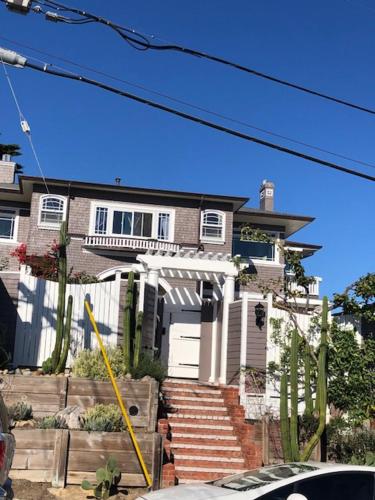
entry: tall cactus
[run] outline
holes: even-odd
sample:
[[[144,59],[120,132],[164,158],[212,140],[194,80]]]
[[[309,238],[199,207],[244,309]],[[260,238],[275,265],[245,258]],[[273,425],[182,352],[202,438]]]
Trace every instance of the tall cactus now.
[[[313,411],[314,407],[313,402],[311,386],[311,355],[309,342],[305,341],[304,350],[304,389],[305,409],[304,414],[309,417],[313,416]]]
[[[56,372],[61,373],[65,370],[71,339],[71,325],[72,319],[73,299],[72,295],[69,295],[68,300],[66,315],[66,319],[64,327],[64,339],[63,337],[64,344],[62,352],[57,368]]]
[[[124,313],[123,326],[123,348],[126,365],[130,368],[131,357],[132,335],[134,323],[135,305],[134,291],[135,287],[134,278],[134,274],[131,270],[128,275],[127,289]]]
[[[142,340],[142,332],[143,316],[143,312],[139,311],[137,315],[136,321],[135,336],[134,342],[133,363],[133,368],[137,368],[138,366],[140,357]]]
[[[69,296],[66,322],[65,318],[66,288],[67,284],[67,254],[66,250],[70,241],[67,232],[67,221],[62,221],[59,234],[58,259],[58,299],[56,325],[56,336],[55,345],[51,357],[46,360],[42,365],[44,372],[61,373],[65,368],[66,360],[68,353],[70,342],[70,335],[72,308],[73,298]],[[64,352],[62,356],[63,341],[64,343]]]
[[[66,248],[69,241],[67,235],[67,225],[66,221],[63,221],[60,228],[59,238],[58,259],[58,303],[57,308],[56,331],[56,339],[54,349],[52,355],[52,371],[55,372],[57,368],[60,359],[63,341],[64,328],[65,308],[67,273],[67,267]]]
[[[290,359],[290,382],[291,404],[290,429],[291,447],[292,461],[299,461],[298,425],[298,353],[299,335],[297,329],[294,328],[292,332]]]
[[[307,461],[310,457],[315,447],[318,443],[324,431],[326,423],[327,389],[327,347],[328,325],[328,299],[324,296],[323,301],[321,323],[321,330],[317,374],[317,386],[315,406],[315,411],[319,416],[319,424],[316,431],[307,443],[301,454],[299,450],[298,429],[298,352],[299,334],[295,328],[292,332],[292,336],[290,352],[290,383],[291,403],[290,420],[288,417],[288,383],[287,372],[285,367],[281,375],[280,384],[280,418],[281,440],[284,457],[284,461]],[[304,349],[305,389],[305,414],[313,415],[313,403],[311,395],[310,381],[311,363],[311,348],[307,342]]]
[[[292,461],[291,442],[290,435],[290,431],[288,409],[288,375],[285,370],[281,373],[280,384],[280,422],[281,442],[283,453],[285,463]]]
[[[315,447],[318,443],[324,431],[326,423],[327,391],[327,351],[328,329],[328,300],[326,296],[323,298],[321,327],[321,334],[319,350],[318,365],[317,394],[317,403],[316,407],[319,412],[319,424],[317,429],[307,444],[302,454],[301,459],[306,462],[310,457]]]

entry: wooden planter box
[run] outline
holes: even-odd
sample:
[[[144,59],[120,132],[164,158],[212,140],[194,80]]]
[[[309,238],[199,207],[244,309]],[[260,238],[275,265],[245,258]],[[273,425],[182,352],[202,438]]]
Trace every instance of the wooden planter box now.
[[[80,484],[84,478],[95,482],[95,472],[99,467],[103,467],[110,456],[114,456],[122,473],[120,485],[131,487],[145,487],[146,483],[136,454],[128,433],[115,433],[57,430],[25,429],[15,429],[14,433],[16,440],[16,450],[10,475],[12,479],[25,479],[36,482],[51,482],[54,487],[63,487],[67,484]],[[153,481],[153,489],[158,489],[160,482],[162,444],[160,435],[152,432],[141,432],[137,434],[137,439],[150,475]]]
[[[52,415],[68,406],[78,405],[85,409],[99,403],[108,404],[117,402],[111,382],[94,381],[82,378],[47,376],[0,375],[0,390],[7,406],[23,401],[32,406],[34,417],[41,417]],[[133,426],[152,432],[156,431],[158,402],[158,383],[152,379],[147,380],[119,380],[118,385],[125,404],[128,410]],[[137,410],[136,416],[129,411],[132,406]]]

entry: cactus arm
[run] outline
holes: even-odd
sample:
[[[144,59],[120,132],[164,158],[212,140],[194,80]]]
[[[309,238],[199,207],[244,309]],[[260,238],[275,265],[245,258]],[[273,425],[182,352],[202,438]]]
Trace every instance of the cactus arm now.
[[[129,271],[127,286],[124,314],[123,327],[123,346],[125,361],[128,367],[130,367],[131,355],[131,343],[132,317],[134,314],[134,273]]]
[[[67,261],[66,257],[67,235],[67,224],[65,220],[61,224],[59,236],[59,246],[58,269],[58,303],[57,308],[56,331],[56,337],[54,349],[52,353],[52,372],[56,371],[60,359],[63,340],[65,308],[66,289],[67,277]]]
[[[284,459],[284,462],[290,462],[292,459],[291,449],[290,432],[288,410],[288,377],[285,371],[281,374],[280,383],[280,421],[281,441]]]
[[[290,429],[292,461],[299,461],[298,428],[298,346],[299,336],[297,330],[293,328],[292,335],[290,361],[290,377],[291,399],[291,406]]]
[[[326,424],[327,391],[327,348],[328,326],[328,300],[326,296],[323,299],[321,330],[321,336],[318,361],[318,386],[317,395],[319,414],[319,424],[316,431],[307,444],[302,454],[302,460],[305,461],[309,459],[315,447],[318,443],[324,431]]]
[[[134,369],[138,367],[141,350],[142,338],[143,311],[139,311],[137,315],[136,325],[136,329],[134,345],[133,365]]]
[[[71,341],[71,327],[72,319],[73,297],[69,294],[68,300],[65,325],[64,328],[64,345],[62,354],[58,364],[56,372],[61,374],[65,369]]]
[[[306,340],[304,350],[304,388],[305,410],[305,415],[309,416],[313,416],[313,403],[311,387],[311,364],[310,347]]]

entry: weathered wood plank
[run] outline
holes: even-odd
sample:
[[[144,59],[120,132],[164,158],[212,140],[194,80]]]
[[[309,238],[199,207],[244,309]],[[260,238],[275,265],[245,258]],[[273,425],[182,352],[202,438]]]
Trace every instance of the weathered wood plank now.
[[[69,431],[65,429],[59,429],[56,433],[55,445],[54,447],[53,468],[52,487],[62,488],[65,486],[65,482],[67,469],[68,449],[69,435]]]
[[[25,449],[47,449],[54,450],[55,441],[56,429],[48,429],[44,430],[40,429],[21,429],[15,428],[12,432],[15,437],[16,443],[16,450]]]
[[[128,450],[120,451],[109,450],[105,451],[94,450],[90,452],[84,451],[76,451],[70,450],[68,462],[68,470],[83,471],[95,471],[99,468],[104,466],[109,458],[110,457],[114,457],[117,461],[118,466],[120,470],[124,470],[128,473],[142,473],[142,469],[137,456],[136,456],[135,451]],[[144,460],[149,469],[151,465],[153,456],[152,453],[143,453]]]
[[[153,442],[153,456],[152,471],[148,471],[152,474],[152,489],[157,491],[160,487],[161,481],[161,473],[162,455],[163,451],[162,442],[162,436],[155,432]]]
[[[75,431],[70,431],[70,440],[69,449],[72,451],[88,451],[92,452],[93,450],[104,451],[132,451],[134,450],[129,433],[111,433],[97,432]],[[143,434],[136,434],[138,443],[142,452],[152,453],[152,445],[153,433],[145,433]]]
[[[125,473],[121,475],[121,479],[119,483],[120,486],[135,487],[146,487],[147,485],[144,476],[141,474],[135,474]],[[74,485],[81,484],[84,479],[95,483],[96,479],[95,473],[93,472],[68,471],[67,476],[67,484]]]
[[[14,458],[13,457],[12,469],[25,469],[29,470],[46,469],[52,469],[54,453],[54,450],[31,449],[17,449],[16,447]]]
[[[79,378],[70,378],[69,381],[68,392],[68,396],[77,395],[99,395],[103,397],[113,395],[113,388],[110,382],[102,381],[94,381],[89,379]],[[118,384],[120,391],[129,397],[148,398],[149,392],[149,382],[143,381],[118,381]]]
[[[19,479],[23,480],[27,480],[33,482],[51,482],[52,478],[52,470],[33,470],[15,469],[12,467],[10,474],[10,478],[13,480]]]

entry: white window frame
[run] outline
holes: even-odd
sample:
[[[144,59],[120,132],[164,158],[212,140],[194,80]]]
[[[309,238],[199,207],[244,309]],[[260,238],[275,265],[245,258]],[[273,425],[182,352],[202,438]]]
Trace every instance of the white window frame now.
[[[11,244],[13,245],[18,242],[17,238],[18,238],[19,217],[19,213],[20,209],[18,208],[13,207],[9,206],[0,206],[0,217],[2,213],[5,215],[4,210],[10,211],[14,212],[15,218],[14,222],[13,235],[12,239],[4,238],[0,236],[0,244]]]
[[[225,212],[217,210],[211,209],[206,209],[201,212],[200,231],[200,240],[202,243],[223,244],[225,243],[226,219],[226,215]],[[221,237],[213,237],[203,236],[203,226],[207,226],[207,224],[204,224],[204,216],[209,213],[220,215],[222,218],[222,233]],[[220,226],[212,225],[212,227],[218,227]]]
[[[175,210],[168,207],[143,205],[133,204],[124,204],[112,202],[102,202],[96,201],[91,203],[89,231],[90,236],[114,237],[132,239],[137,240],[141,239],[148,240],[154,240],[168,242],[174,242]],[[152,214],[152,229],[150,237],[116,234],[112,233],[114,211],[140,212]],[[95,234],[96,208],[108,208],[107,223],[107,233],[103,234]],[[158,240],[158,235],[159,213],[165,213],[169,214],[169,239]]]
[[[66,220],[67,201],[66,197],[59,195],[51,194],[48,194],[40,196],[39,204],[38,227],[45,229],[55,230],[59,230],[62,222]],[[58,223],[50,223],[42,222],[43,201],[49,198],[53,198],[61,200],[63,203],[62,221]]]

